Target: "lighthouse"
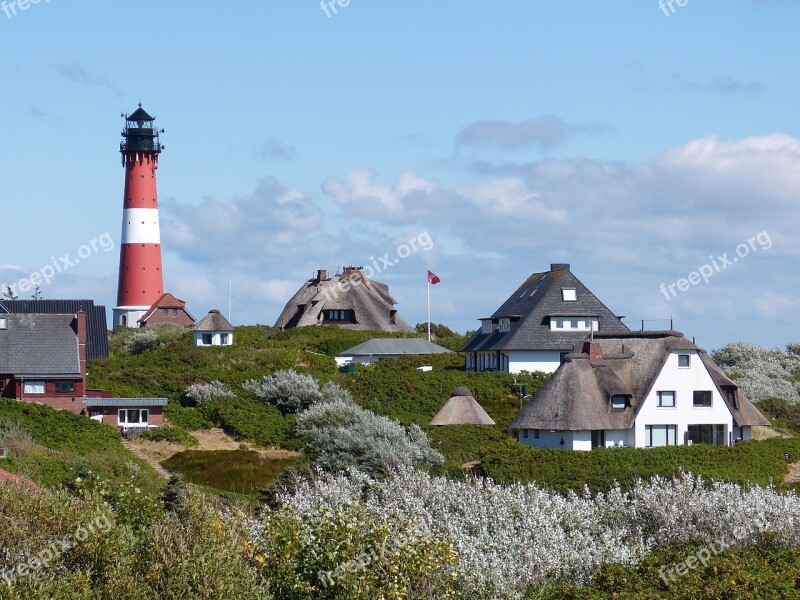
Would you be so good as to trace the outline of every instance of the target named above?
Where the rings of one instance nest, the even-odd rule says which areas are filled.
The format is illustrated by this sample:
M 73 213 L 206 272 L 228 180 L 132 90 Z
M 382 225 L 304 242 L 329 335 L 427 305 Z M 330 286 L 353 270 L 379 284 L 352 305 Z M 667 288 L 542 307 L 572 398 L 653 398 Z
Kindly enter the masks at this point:
M 164 146 L 160 146 L 159 134 L 164 132 L 155 128 L 154 119 L 140 105 L 131 115 L 122 115 L 125 120 L 120 149 L 125 178 L 117 302 L 113 312 L 113 326 L 137 327 L 137 322 L 163 294 L 163 280 L 156 176 L 159 155 Z

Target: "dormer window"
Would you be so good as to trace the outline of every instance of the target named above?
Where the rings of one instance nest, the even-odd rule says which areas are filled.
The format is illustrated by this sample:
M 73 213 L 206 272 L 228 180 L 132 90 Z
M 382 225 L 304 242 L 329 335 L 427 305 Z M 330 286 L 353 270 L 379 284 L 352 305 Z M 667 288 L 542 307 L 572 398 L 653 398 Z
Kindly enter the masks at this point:
M 499 322 L 499 331 L 502 333 L 509 332 L 510 330 L 510 319 L 508 318 L 501 318 Z
M 0 329 L 7 329 L 7 319 L 4 317 L 0 317 Z
M 623 410 L 627 407 L 628 403 L 628 397 L 624 395 L 613 395 L 611 398 L 611 408 L 614 410 Z
M 562 300 L 565 302 L 577 302 L 577 294 L 575 288 L 562 288 Z
M 490 319 L 484 319 L 482 322 L 482 332 L 483 334 L 487 334 L 492 333 L 492 320 Z

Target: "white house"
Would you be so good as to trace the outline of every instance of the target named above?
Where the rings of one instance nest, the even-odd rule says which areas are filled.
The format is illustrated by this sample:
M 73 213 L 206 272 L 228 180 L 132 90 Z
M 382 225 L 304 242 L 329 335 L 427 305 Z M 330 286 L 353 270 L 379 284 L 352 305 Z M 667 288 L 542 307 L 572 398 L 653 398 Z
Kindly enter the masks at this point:
M 481 327 L 459 351 L 466 353 L 465 368 L 472 371 L 500 371 L 514 373 L 525 371 L 541 371 L 552 373 L 560 366 L 563 356 L 573 351 L 591 330 L 606 333 L 624 333 L 630 330 L 604 304 L 571 273 L 569 264 L 552 264 L 550 271 L 532 274 L 502 305 L 492 316 L 481 319 Z
M 194 328 L 194 342 L 196 346 L 232 346 L 234 343 L 234 328 L 226 318 L 221 314 L 219 310 L 211 310 Z
M 601 446 L 632 446 L 636 448 L 698 443 L 730 445 L 739 440 L 751 440 L 753 425 L 770 425 L 765 418 L 704 351 L 675 331 L 657 332 L 648 331 L 616 335 L 596 334 L 594 341 L 586 341 L 582 352 L 565 355 L 563 363 L 537 394 L 522 409 L 511 425 L 521 443 L 536 447 L 587 450 Z

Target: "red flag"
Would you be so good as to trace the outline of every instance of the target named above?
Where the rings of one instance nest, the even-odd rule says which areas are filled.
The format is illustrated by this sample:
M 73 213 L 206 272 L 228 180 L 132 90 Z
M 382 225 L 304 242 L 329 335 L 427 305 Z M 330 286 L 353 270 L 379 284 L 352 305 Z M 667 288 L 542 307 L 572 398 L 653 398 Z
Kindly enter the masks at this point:
M 439 277 L 429 270 L 427 272 L 427 279 L 429 284 L 436 284 L 440 282 L 441 280 Z

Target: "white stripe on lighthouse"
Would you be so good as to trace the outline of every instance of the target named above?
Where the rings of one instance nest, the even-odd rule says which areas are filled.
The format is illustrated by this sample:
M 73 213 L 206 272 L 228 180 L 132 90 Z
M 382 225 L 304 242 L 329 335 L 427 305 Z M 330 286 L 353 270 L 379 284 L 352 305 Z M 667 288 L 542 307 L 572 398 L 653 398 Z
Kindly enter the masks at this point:
M 160 244 L 160 233 L 158 209 L 148 208 L 132 208 L 123 210 L 123 223 L 121 239 L 121 244 Z

